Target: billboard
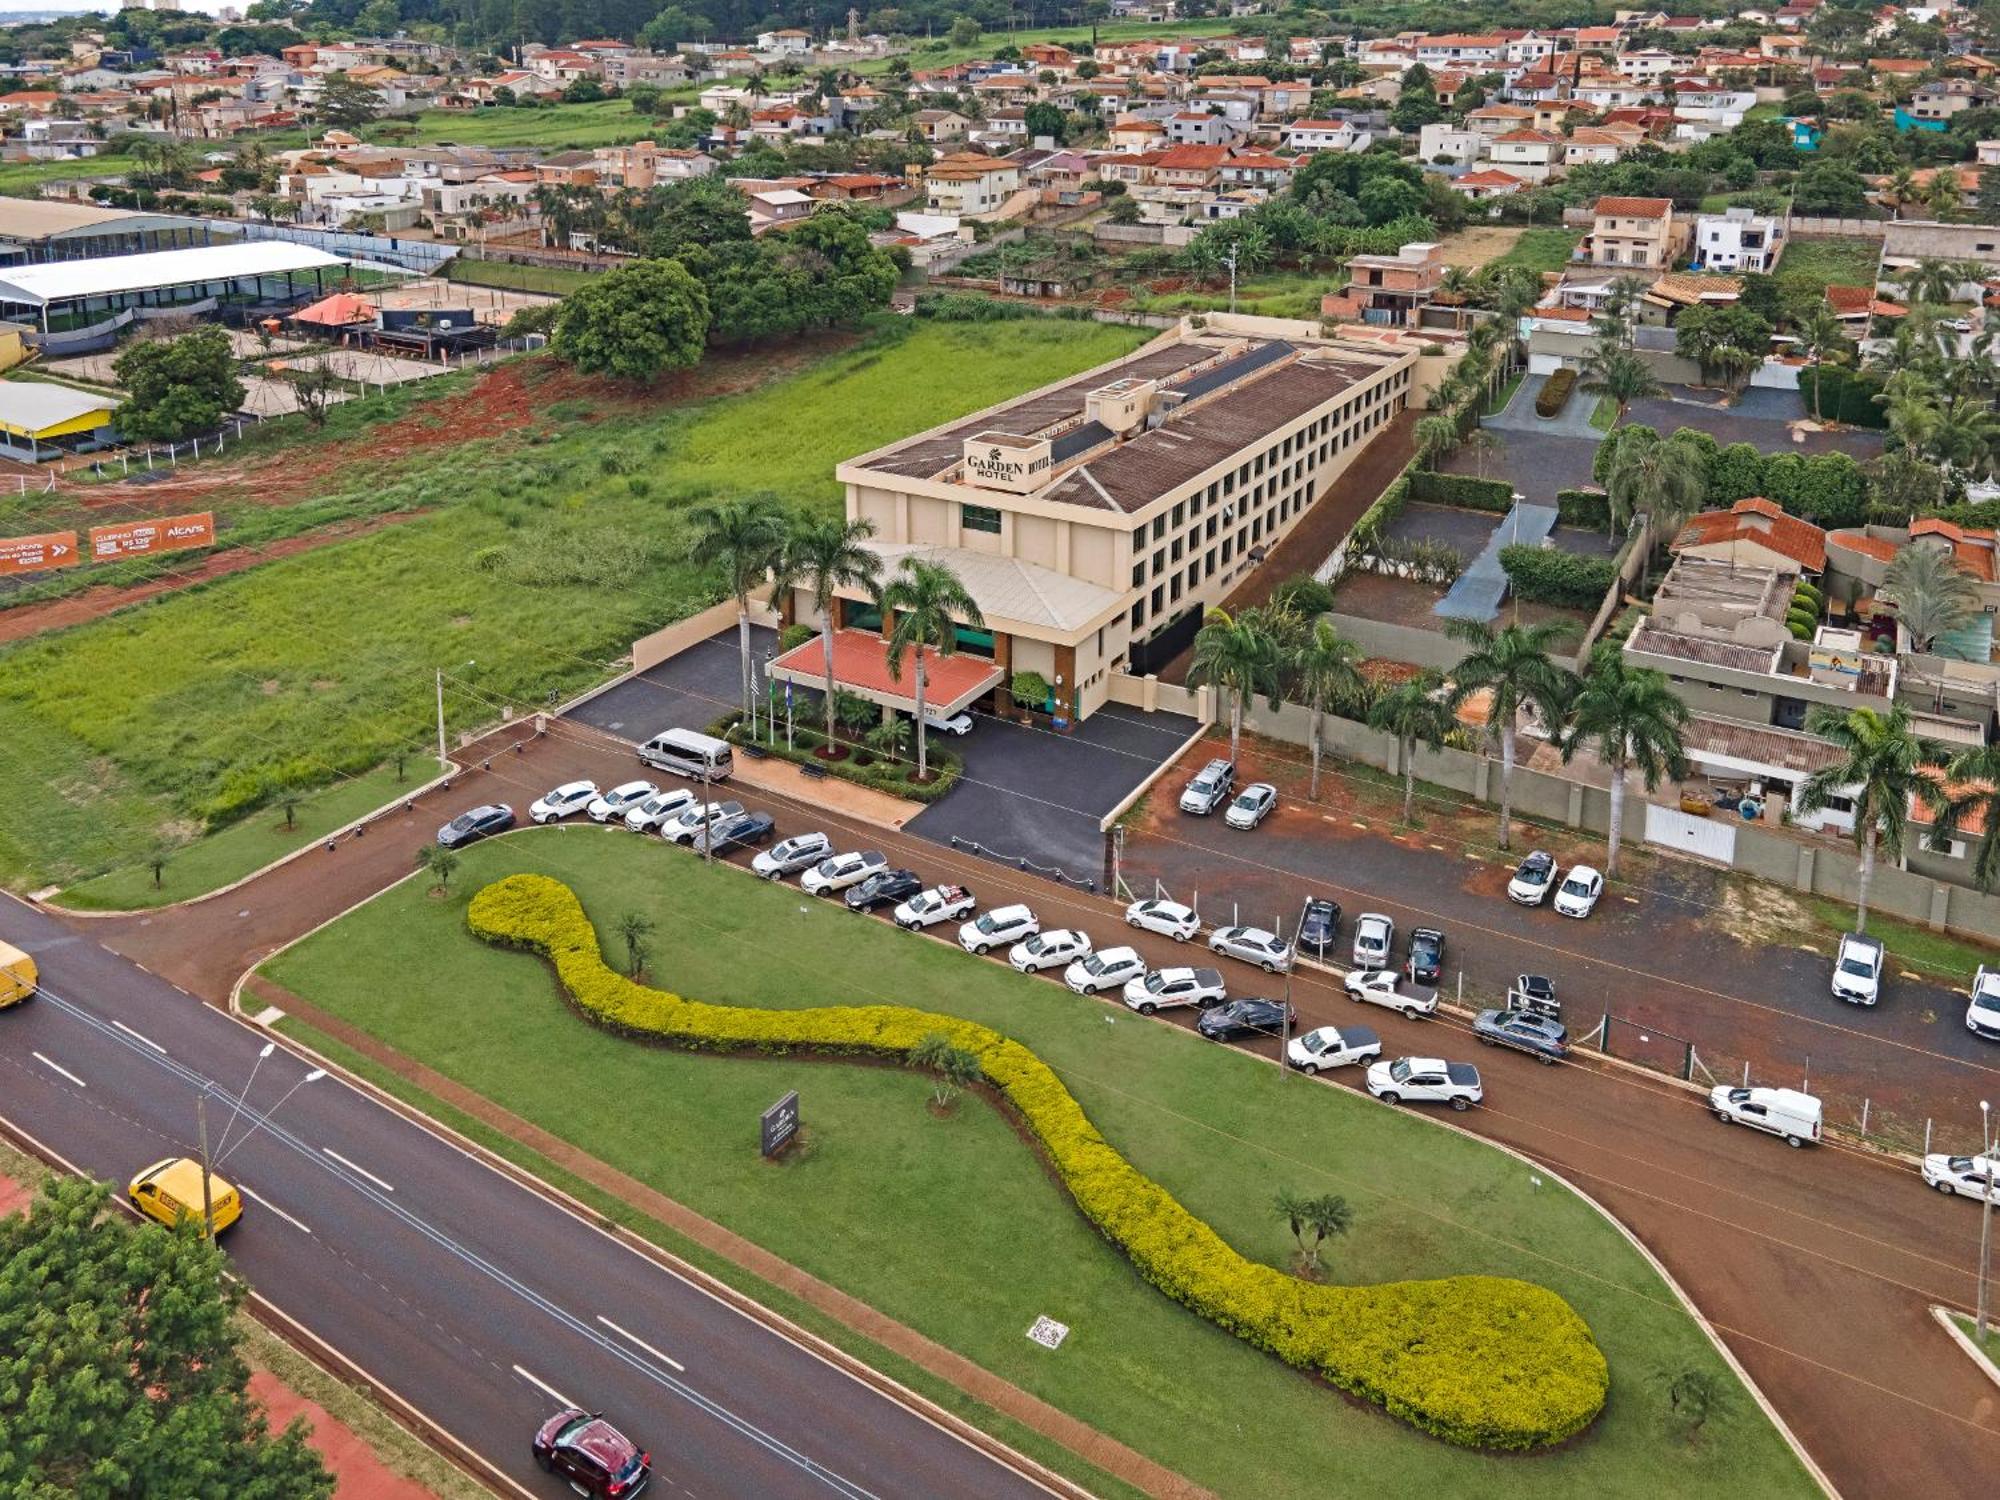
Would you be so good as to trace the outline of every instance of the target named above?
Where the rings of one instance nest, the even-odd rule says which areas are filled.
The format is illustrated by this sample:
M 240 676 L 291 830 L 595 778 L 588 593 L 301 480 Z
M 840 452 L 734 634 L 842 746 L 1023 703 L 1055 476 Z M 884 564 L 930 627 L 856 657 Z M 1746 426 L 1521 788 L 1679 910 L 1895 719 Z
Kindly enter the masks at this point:
M 70 566 L 78 562 L 77 536 L 74 530 L 10 538 L 0 538 L 0 577 Z
M 92 561 L 106 561 L 179 549 L 211 545 L 216 540 L 212 513 L 194 514 L 94 527 L 89 531 L 89 554 Z

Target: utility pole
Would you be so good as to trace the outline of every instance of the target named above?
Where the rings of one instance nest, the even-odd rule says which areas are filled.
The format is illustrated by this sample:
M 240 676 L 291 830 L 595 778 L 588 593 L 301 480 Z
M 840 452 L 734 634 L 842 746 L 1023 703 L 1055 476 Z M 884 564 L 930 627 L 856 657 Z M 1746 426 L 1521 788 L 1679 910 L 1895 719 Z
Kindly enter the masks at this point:
M 1230 277 L 1229 311 L 1232 315 L 1236 312 L 1237 292 L 1237 274 L 1239 259 L 1239 248 L 1233 245 L 1224 260 L 1229 271 Z
M 214 1238 L 214 1226 L 211 1179 L 211 1169 L 206 1122 L 206 1085 L 197 1098 L 199 1152 L 202 1176 L 203 1233 L 212 1243 Z
M 443 669 L 436 669 L 436 707 L 437 753 L 441 772 L 448 767 L 443 691 Z
M 1977 1290 L 1977 1339 L 1983 1345 L 1989 1330 L 1989 1294 L 1992 1221 L 1994 1195 L 1991 1186 L 1983 1196 Z M 1990 1173 L 1996 1154 L 1996 1143 L 1990 1127 L 1991 1117 L 1989 1101 L 1980 1102 L 1982 1147 Z

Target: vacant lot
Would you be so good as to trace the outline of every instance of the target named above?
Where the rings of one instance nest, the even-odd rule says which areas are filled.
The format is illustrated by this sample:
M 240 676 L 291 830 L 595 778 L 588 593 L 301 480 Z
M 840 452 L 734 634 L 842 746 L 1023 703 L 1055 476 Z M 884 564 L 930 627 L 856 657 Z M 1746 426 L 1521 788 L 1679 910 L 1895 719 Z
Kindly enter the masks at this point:
M 451 283 L 563 296 L 588 283 L 594 273 L 586 270 L 469 260 L 460 255 L 446 264 L 446 277 Z
M 1579 1200 L 1486 1145 L 1060 989 L 689 857 L 655 842 L 610 832 L 524 835 L 471 850 L 450 900 L 430 900 L 410 881 L 267 966 L 276 981 L 1224 1495 L 1308 1498 L 1355 1492 L 1355 1475 L 1382 1494 L 1658 1496 L 1666 1472 L 1676 1493 L 1811 1493 L 1794 1464 L 1694 1326 L 1620 1234 Z M 786 1059 L 698 1057 L 621 1041 L 578 1020 L 539 961 L 479 945 L 464 929 L 464 902 L 482 881 L 529 868 L 569 881 L 606 932 L 626 910 L 654 919 L 653 974 L 687 996 L 771 1008 L 858 1001 L 914 1003 L 1004 1029 L 1055 1066 L 1107 1138 L 1250 1256 L 1286 1266 L 1291 1237 L 1269 1206 L 1279 1188 L 1344 1194 L 1356 1211 L 1353 1233 L 1328 1245 L 1329 1275 L 1352 1282 L 1476 1272 L 1519 1276 L 1552 1286 L 1588 1319 L 1613 1368 L 1613 1398 L 1598 1426 L 1557 1454 L 1502 1460 L 1449 1448 L 1354 1404 L 1206 1323 L 1154 1291 L 1077 1215 L 1004 1119 L 974 1098 L 943 1119 L 926 1110 L 927 1081 L 900 1069 Z M 1703 1369 L 1732 1389 L 1727 1412 L 1691 1443 L 1670 1431 L 1660 1374 Z M 762 1164 L 741 1131 L 763 1106 L 793 1086 L 802 1094 L 807 1150 L 781 1171 Z M 1022 1336 L 1043 1313 L 1074 1330 L 1055 1358 Z
M 637 113 L 626 99 L 610 99 L 591 103 L 563 104 L 531 109 L 493 107 L 470 111 L 429 110 L 409 120 L 386 122 L 388 131 L 412 122 L 416 130 L 407 138 L 415 143 L 495 147 L 533 146 L 556 150 L 623 144 L 658 136 L 663 123 L 652 116 Z M 382 139 L 386 126 L 379 124 L 368 133 Z M 681 91 L 691 103 L 695 90 Z
M 1784 282 L 1820 288 L 1830 285 L 1873 286 L 1881 252 L 1881 242 L 1872 238 L 1793 238 L 1782 253 L 1777 273 Z

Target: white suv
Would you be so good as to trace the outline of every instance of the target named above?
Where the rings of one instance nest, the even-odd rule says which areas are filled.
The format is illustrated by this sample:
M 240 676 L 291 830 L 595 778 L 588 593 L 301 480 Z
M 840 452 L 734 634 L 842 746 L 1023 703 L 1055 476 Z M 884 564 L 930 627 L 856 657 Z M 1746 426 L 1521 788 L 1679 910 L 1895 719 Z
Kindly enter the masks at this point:
M 1064 974 L 1064 981 L 1069 988 L 1080 994 L 1093 995 L 1109 989 L 1122 988 L 1128 981 L 1143 977 L 1148 970 L 1144 959 L 1131 947 L 1116 947 L 1087 954 L 1069 965 Z
M 1861 934 L 1848 933 L 1840 939 L 1831 981 L 1831 993 L 1836 999 L 1872 1007 L 1877 1003 L 1885 960 L 1884 946 L 1880 941 Z
M 958 935 L 959 942 L 969 952 L 982 955 L 997 945 L 1017 943 L 1039 932 L 1039 920 L 1028 906 L 1016 904 L 991 910 L 962 926 Z

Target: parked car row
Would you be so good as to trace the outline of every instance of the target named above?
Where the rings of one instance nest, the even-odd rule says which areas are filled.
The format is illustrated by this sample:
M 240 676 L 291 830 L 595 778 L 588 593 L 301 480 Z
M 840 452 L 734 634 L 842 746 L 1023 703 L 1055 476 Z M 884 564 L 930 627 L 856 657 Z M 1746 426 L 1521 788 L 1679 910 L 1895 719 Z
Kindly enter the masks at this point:
M 1277 808 L 1278 794 L 1275 785 L 1263 782 L 1251 783 L 1233 796 L 1237 770 L 1230 759 L 1218 758 L 1206 763 L 1183 790 L 1178 805 L 1183 812 L 1205 817 L 1227 802 L 1223 821 L 1230 828 L 1246 831 L 1254 830 Z
M 1533 907 L 1539 906 L 1553 893 L 1553 908 L 1560 915 L 1581 919 L 1591 915 L 1603 892 L 1604 876 L 1592 866 L 1577 863 L 1560 879 L 1556 860 L 1546 851 L 1534 850 L 1521 861 L 1507 886 L 1507 895 L 1517 904 Z

